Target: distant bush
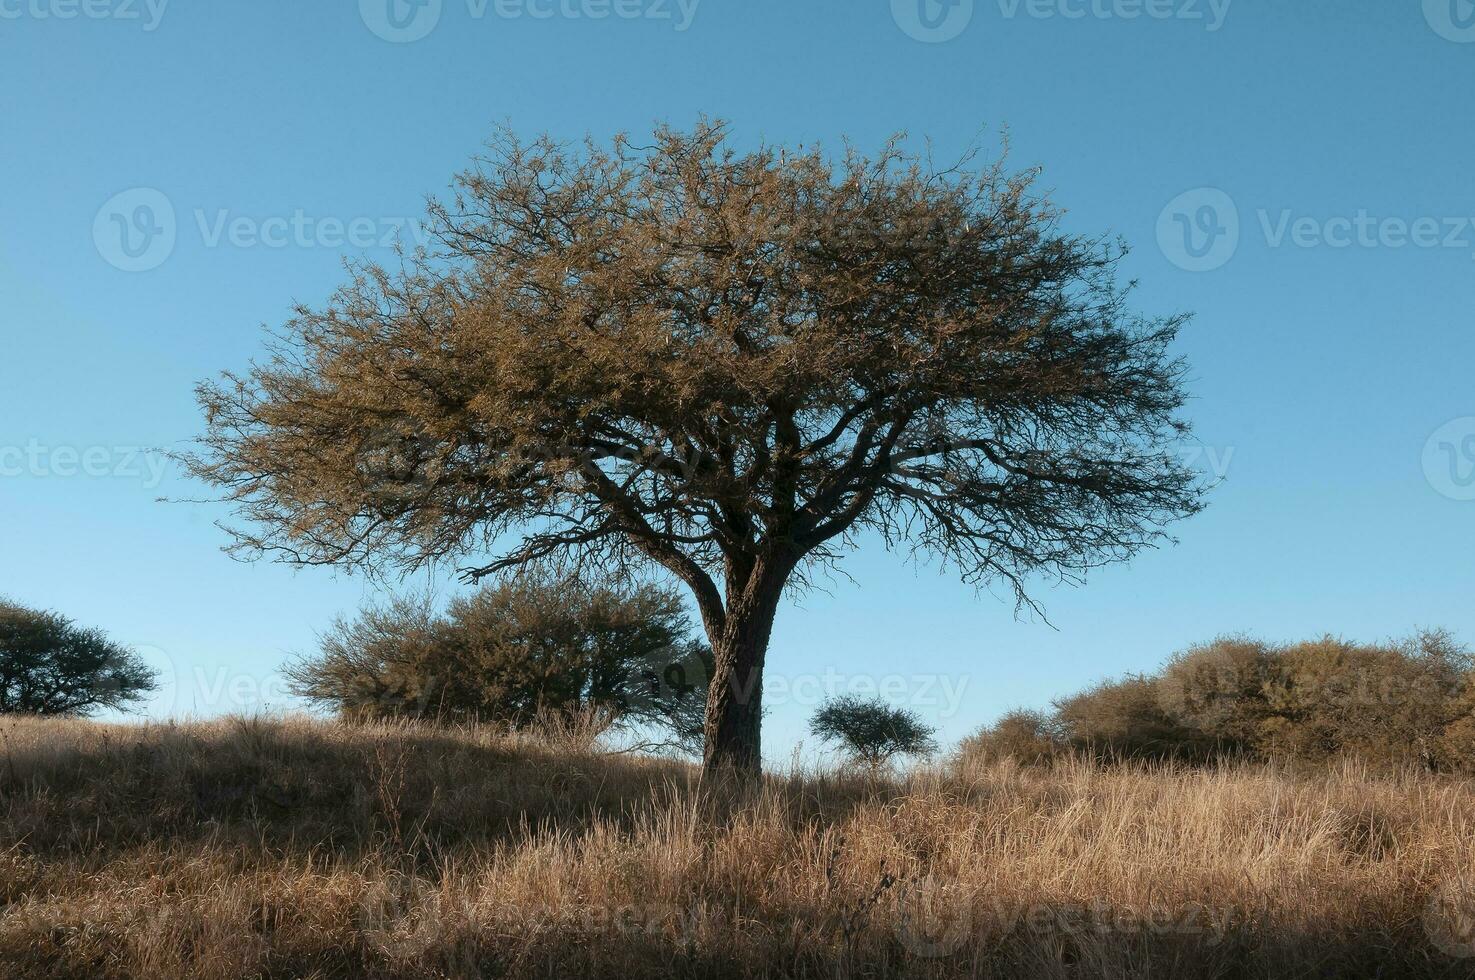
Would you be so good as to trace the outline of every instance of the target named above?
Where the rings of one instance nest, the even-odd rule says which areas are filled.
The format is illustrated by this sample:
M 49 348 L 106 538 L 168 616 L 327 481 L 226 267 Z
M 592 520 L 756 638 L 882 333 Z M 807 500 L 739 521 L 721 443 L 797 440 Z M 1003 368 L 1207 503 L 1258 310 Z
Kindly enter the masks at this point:
M 1277 668 L 1268 686 L 1269 717 L 1258 746 L 1260 754 L 1314 760 L 1349 754 L 1378 762 L 1417 762 L 1431 767 L 1459 761 L 1440 759 L 1446 730 L 1461 714 L 1461 695 L 1470 683 L 1471 658 L 1445 633 L 1425 633 L 1403 643 L 1390 645 L 1357 645 L 1329 637 L 1284 648 L 1277 659 Z
M 1224 637 L 1173 656 L 1158 674 L 1107 682 L 1055 703 L 1052 713 L 1013 712 L 961 745 L 965 757 L 1011 757 L 1023 762 L 1042 762 L 1068 751 L 1109 759 L 1171 759 L 1198 761 L 1235 757 L 1315 762 L 1346 756 L 1381 765 L 1413 764 L 1451 771 L 1475 771 L 1475 663 L 1447 632 L 1426 632 L 1399 643 L 1362 645 L 1331 637 L 1277 647 L 1244 637 Z
M 1262 731 L 1271 713 L 1266 691 L 1276 673 L 1276 652 L 1260 641 L 1241 637 L 1225 637 L 1174 655 L 1156 678 L 1157 699 L 1163 712 L 1220 752 L 1253 752 L 1260 743 Z
M 1007 713 L 991 726 L 986 727 L 960 743 L 958 751 L 959 758 L 965 762 L 989 763 L 1010 759 L 1026 765 L 1037 765 L 1051 761 L 1063 753 L 1065 745 L 1058 719 L 1043 712 L 1027 710 L 1016 710 Z
M 319 653 L 284 668 L 292 692 L 351 719 L 426 717 L 447 721 L 483 721 L 519 727 L 567 724 L 576 715 L 597 713 L 623 725 L 656 725 L 684 744 L 699 739 L 710 655 L 705 645 L 691 638 L 692 627 L 676 592 L 656 587 L 624 588 L 524 576 L 504 579 L 451 603 L 445 614 L 437 614 L 425 598 L 402 598 L 339 622 L 322 638 Z
M 838 744 L 856 760 L 874 771 L 898 755 L 927 755 L 936 750 L 935 730 L 923 724 L 915 713 L 894 707 L 879 699 L 865 699 L 855 696 L 842 696 L 829 701 L 818 709 L 811 720 L 810 732 L 823 741 Z
M 1070 748 L 1098 757 L 1137 759 L 1159 759 L 1202 754 L 1204 738 L 1201 733 L 1183 724 L 1162 707 L 1156 677 L 1132 676 L 1118 681 L 1104 682 L 1084 692 L 1054 702 L 1055 718 L 1063 739 Z
M 0 601 L 0 713 L 72 716 L 86 715 L 100 709 L 124 708 L 141 699 L 156 688 L 155 672 L 128 648 L 110 640 L 99 630 L 80 627 L 61 615 Z

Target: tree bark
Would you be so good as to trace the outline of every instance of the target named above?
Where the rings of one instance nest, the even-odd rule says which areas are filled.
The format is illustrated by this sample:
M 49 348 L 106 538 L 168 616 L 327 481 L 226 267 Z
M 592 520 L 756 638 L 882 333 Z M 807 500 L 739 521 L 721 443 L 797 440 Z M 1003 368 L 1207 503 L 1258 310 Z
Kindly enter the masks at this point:
M 704 770 L 709 773 L 725 772 L 756 777 L 761 771 L 762 680 L 766 653 L 787 572 L 761 565 L 752 571 L 747 588 L 730 598 L 721 635 L 709 637 L 715 659 L 709 685 L 704 724 Z
M 761 772 L 762 667 L 766 649 L 750 644 L 733 643 L 714 648 L 714 673 L 710 681 L 704 726 L 704 768 L 708 773 L 733 772 L 747 775 Z

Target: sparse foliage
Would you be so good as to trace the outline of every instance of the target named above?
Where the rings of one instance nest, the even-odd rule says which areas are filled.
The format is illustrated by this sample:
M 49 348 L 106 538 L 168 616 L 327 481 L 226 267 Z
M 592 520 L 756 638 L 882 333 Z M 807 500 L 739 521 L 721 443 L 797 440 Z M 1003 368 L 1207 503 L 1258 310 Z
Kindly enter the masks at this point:
M 843 696 L 828 701 L 817 710 L 810 723 L 810 732 L 823 741 L 837 744 L 870 769 L 876 770 L 898 755 L 927 755 L 936 750 L 935 730 L 923 724 L 915 713 L 892 706 L 879 699 L 865 699 L 855 696 Z
M 518 727 L 532 725 L 565 728 L 594 713 L 628 727 L 655 726 L 683 745 L 699 744 L 710 656 L 703 643 L 691 637 L 691 625 L 675 592 L 654 586 L 629 588 L 525 576 L 501 579 L 451 603 L 442 616 L 425 597 L 405 597 L 337 623 L 322 639 L 319 653 L 289 665 L 285 672 L 294 693 L 355 719 L 422 717 L 450 721 L 488 721 Z
M 661 127 L 646 148 L 620 137 L 608 148 L 502 137 L 458 179 L 454 199 L 431 206 L 436 250 L 408 257 L 399 270 L 363 265 L 323 308 L 299 308 L 263 365 L 199 389 L 208 429 L 191 468 L 238 507 L 237 545 L 294 563 L 404 569 L 487 554 L 508 534 L 512 550 L 465 568 L 471 578 L 547 560 L 620 569 L 633 562 L 660 564 L 691 588 L 715 657 L 705 724 L 707 767 L 759 767 L 762 673 L 779 597 L 868 534 L 956 568 L 968 582 L 1005 581 L 1024 604 L 1026 579 L 1038 574 L 1072 581 L 1161 539 L 1163 525 L 1197 511 L 1203 487 L 1180 457 L 1183 367 L 1167 353 L 1181 319 L 1146 320 L 1130 312 L 1116 277 L 1121 248 L 1061 232 L 1054 207 L 1031 192 L 1032 173 L 1008 174 L 1001 163 L 940 168 L 891 142 L 873 158 L 765 146 L 739 153 L 722 125 L 704 122 L 688 133 Z
M 156 687 L 155 673 L 133 651 L 108 639 L 102 631 L 81 627 L 59 614 L 26 608 L 0 600 L 0 713 L 21 713 L 43 715 L 86 715 L 101 709 L 121 709 L 141 700 Z

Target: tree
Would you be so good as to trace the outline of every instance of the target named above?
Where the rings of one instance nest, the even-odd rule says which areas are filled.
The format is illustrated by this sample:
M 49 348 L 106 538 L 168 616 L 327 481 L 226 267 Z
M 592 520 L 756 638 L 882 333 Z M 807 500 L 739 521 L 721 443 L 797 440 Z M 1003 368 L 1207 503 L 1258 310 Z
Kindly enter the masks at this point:
M 935 751 L 934 729 L 924 725 L 915 713 L 891 706 L 879 698 L 868 700 L 853 696 L 844 696 L 828 701 L 817 710 L 811 721 L 810 732 L 824 741 L 838 743 L 873 772 L 897 755 L 925 755 Z
M 655 563 L 690 588 L 715 657 L 705 721 L 706 767 L 755 771 L 760 765 L 761 678 L 779 600 L 866 536 L 934 558 L 979 586 L 1001 579 L 1026 604 L 1025 580 L 1039 574 L 1070 581 L 1161 539 L 1165 523 L 1197 511 L 1203 488 L 1180 457 L 1183 366 L 1167 353 L 1182 318 L 1146 320 L 1129 312 L 1115 277 L 1122 248 L 1061 232 L 1052 206 L 1001 165 L 939 170 L 891 142 L 876 156 L 730 147 L 723 125 L 704 122 L 688 134 L 660 127 L 646 149 L 618 137 L 608 149 L 501 137 L 458 178 L 454 199 L 429 207 L 435 247 L 405 258 L 397 270 L 363 263 L 321 308 L 299 307 L 263 364 L 198 389 L 208 428 L 190 467 L 237 506 L 236 548 L 292 562 L 407 571 L 450 558 L 496 555 L 464 569 L 470 579 L 544 560 L 619 569 Z
M 319 652 L 284 668 L 292 693 L 356 719 L 414 716 L 456 721 L 474 720 L 521 726 L 548 712 L 570 717 L 588 711 L 604 712 L 618 724 L 631 727 L 654 726 L 670 733 L 677 745 L 699 744 L 709 651 L 690 636 L 692 627 L 676 592 L 653 586 L 625 589 L 609 584 L 585 584 L 546 577 L 506 577 L 450 604 L 444 615 L 436 615 L 427 597 L 401 597 L 385 606 L 366 609 L 356 619 L 340 619 L 322 639 Z
M 140 700 L 157 687 L 155 673 L 132 651 L 108 639 L 101 630 L 82 628 L 63 616 L 0 601 L 0 712 L 66 716 L 87 715 L 98 709 L 118 709 Z

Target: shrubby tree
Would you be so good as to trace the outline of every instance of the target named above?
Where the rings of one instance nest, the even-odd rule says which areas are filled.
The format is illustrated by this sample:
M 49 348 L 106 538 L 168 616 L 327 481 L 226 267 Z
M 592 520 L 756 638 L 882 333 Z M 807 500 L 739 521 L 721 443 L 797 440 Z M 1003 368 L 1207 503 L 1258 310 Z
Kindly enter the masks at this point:
M 1068 751 L 1115 758 L 1171 758 L 1194 761 L 1233 757 L 1321 762 L 1341 755 L 1379 764 L 1415 764 L 1438 769 L 1475 772 L 1475 668 L 1470 653 L 1445 632 L 1431 631 L 1397 643 L 1359 644 L 1332 637 L 1278 646 L 1243 637 L 1225 637 L 1174 655 L 1159 674 L 1108 682 L 1055 702 L 1053 713 L 1009 716 L 963 743 L 962 756 L 986 759 L 1003 755 L 1042 761 Z
M 1056 724 L 1066 744 L 1072 749 L 1096 756 L 1135 759 L 1165 758 L 1201 754 L 1203 740 L 1199 732 L 1183 724 L 1161 706 L 1156 678 L 1142 676 L 1131 676 L 1120 680 L 1103 682 L 1081 693 L 1054 702 Z
M 959 744 L 957 753 L 959 760 L 992 763 L 1008 758 L 1025 765 L 1035 765 L 1049 762 L 1064 753 L 1065 741 L 1058 717 L 1041 711 L 1017 709 L 1005 713 L 993 724 L 985 727 Z
M 1260 748 L 1263 754 L 1315 759 L 1343 753 L 1378 761 L 1438 764 L 1446 728 L 1458 719 L 1461 689 L 1470 682 L 1471 657 L 1444 632 L 1426 632 L 1402 643 L 1361 645 L 1331 637 L 1296 644 L 1279 651 L 1273 678 L 1267 686 L 1269 717 L 1264 726 Z
M 764 146 L 740 153 L 718 123 L 683 132 L 660 127 L 647 147 L 619 138 L 607 147 L 500 138 L 458 178 L 454 198 L 429 210 L 435 245 L 391 269 L 363 264 L 323 307 L 301 307 L 274 343 L 271 360 L 199 389 L 208 429 L 191 468 L 238 506 L 237 546 L 295 563 L 405 570 L 460 559 L 470 579 L 542 561 L 618 569 L 654 562 L 690 588 L 715 657 L 704 725 L 707 767 L 759 768 L 763 669 L 780 597 L 866 537 L 937 559 L 977 585 L 1001 580 L 1022 604 L 1032 575 L 1078 582 L 1093 565 L 1126 559 L 1200 506 L 1202 486 L 1180 457 L 1183 367 L 1168 354 L 1181 319 L 1147 320 L 1131 312 L 1117 278 L 1120 247 L 1061 231 L 1052 205 L 1031 190 L 1032 175 L 966 161 L 943 170 L 891 143 L 873 157 Z
M 593 710 L 629 727 L 654 726 L 682 745 L 699 744 L 710 654 L 693 633 L 678 594 L 656 586 L 621 588 L 608 584 L 589 585 L 547 577 L 506 577 L 452 602 L 444 614 L 436 613 L 427 597 L 404 597 L 339 622 L 322 638 L 319 651 L 284 668 L 292 692 L 354 719 L 412 716 L 524 726 L 547 712 L 568 718 Z
M 1183 725 L 1200 733 L 1220 751 L 1252 752 L 1260 747 L 1272 712 L 1270 692 L 1279 669 L 1276 652 L 1267 644 L 1247 637 L 1223 637 L 1173 655 L 1154 681 L 1157 699 L 1162 710 Z
M 43 715 L 86 715 L 102 709 L 121 709 L 143 699 L 156 688 L 156 674 L 129 648 L 108 639 L 102 631 L 78 626 L 72 620 L 55 613 L 30 609 L 0 600 L 0 713 L 23 713 Z
M 926 755 L 936 750 L 935 730 L 923 724 L 915 713 L 892 706 L 880 699 L 864 699 L 857 696 L 841 696 L 825 703 L 815 713 L 810 724 L 810 732 L 822 741 L 838 744 L 855 759 L 874 771 L 898 755 Z

